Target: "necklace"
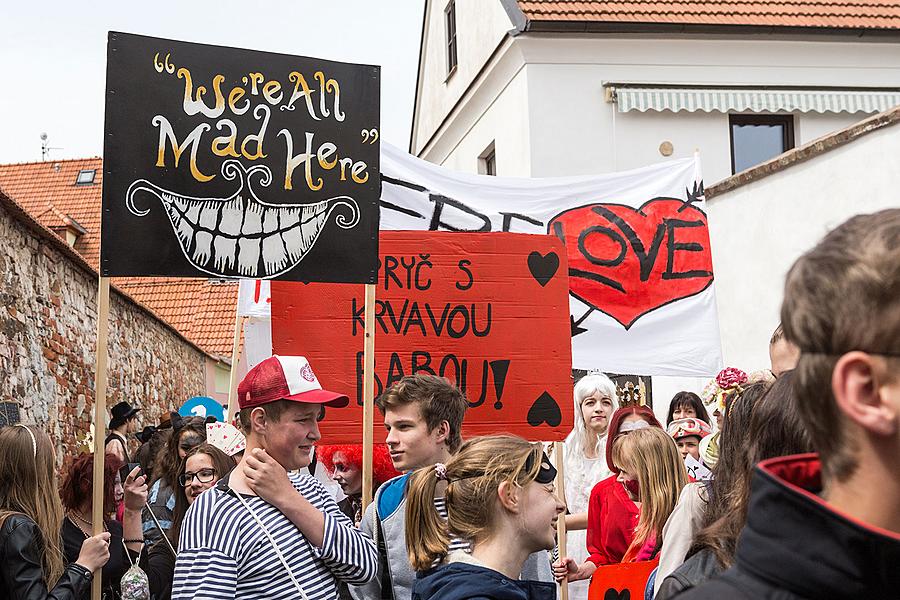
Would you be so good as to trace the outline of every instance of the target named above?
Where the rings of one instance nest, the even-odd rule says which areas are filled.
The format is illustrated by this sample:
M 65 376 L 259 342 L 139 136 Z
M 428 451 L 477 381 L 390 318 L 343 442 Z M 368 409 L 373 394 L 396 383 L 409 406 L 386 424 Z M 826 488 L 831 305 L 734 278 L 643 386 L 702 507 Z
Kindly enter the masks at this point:
M 89 521 L 79 515 L 74 511 L 69 511 L 67 514 L 67 518 L 82 534 L 87 539 L 92 536 L 83 526 L 75 521 L 79 521 L 85 525 L 86 525 L 88 530 L 93 531 L 93 526 L 92 521 Z M 103 531 L 107 531 L 106 525 L 104 522 Z

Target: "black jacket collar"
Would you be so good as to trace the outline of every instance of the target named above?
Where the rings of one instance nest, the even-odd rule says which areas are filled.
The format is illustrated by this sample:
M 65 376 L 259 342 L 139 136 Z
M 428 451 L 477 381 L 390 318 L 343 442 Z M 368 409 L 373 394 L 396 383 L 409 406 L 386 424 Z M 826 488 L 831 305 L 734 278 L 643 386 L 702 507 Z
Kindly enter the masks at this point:
M 821 490 L 820 466 L 816 454 L 807 454 L 774 459 L 761 463 L 754 473 L 747 522 L 737 546 L 736 561 L 740 568 L 776 587 L 810 598 L 900 598 L 900 535 L 872 527 L 837 511 L 817 495 Z

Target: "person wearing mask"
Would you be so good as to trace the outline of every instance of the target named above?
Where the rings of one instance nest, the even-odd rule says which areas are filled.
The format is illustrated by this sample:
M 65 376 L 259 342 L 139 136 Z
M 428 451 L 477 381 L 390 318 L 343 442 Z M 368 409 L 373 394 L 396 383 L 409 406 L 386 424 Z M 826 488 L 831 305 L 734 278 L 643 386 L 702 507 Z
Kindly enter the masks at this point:
M 188 509 L 201 493 L 212 487 L 222 477 L 229 473 L 235 466 L 234 460 L 217 447 L 207 443 L 203 443 L 189 450 L 181 465 L 177 478 L 178 486 L 175 492 L 175 505 L 173 514 L 172 527 L 166 532 L 166 536 L 142 553 L 140 565 L 147 575 L 151 597 L 155 600 L 170 600 L 175 566 L 179 535 L 184 517 Z
M 140 409 L 132 407 L 129 403 L 123 401 L 112 407 L 111 412 L 112 417 L 109 424 L 109 432 L 105 441 L 105 451 L 114 455 L 125 465 L 131 462 L 128 450 L 128 441 L 127 436 L 134 434 L 137 429 L 137 415 Z
M 687 418 L 692 418 L 699 419 L 708 424 L 711 423 L 709 414 L 700 397 L 695 393 L 686 391 L 682 391 L 675 394 L 670 403 L 666 422 L 667 426 L 675 420 Z
M 592 489 L 588 509 L 587 540 L 588 557 L 580 565 L 570 557 L 562 557 L 553 565 L 556 578 L 566 577 L 569 582 L 589 579 L 598 566 L 621 563 L 634 539 L 634 533 L 639 521 L 640 513 L 639 509 L 622 484 L 617 480 L 619 471 L 613 460 L 613 447 L 624 437 L 635 431 L 650 427 L 663 429 L 651 409 L 645 406 L 626 406 L 617 410 L 611 418 L 606 449 L 606 460 L 612 475 L 601 481 Z
M 85 539 L 76 557 L 68 563 L 63 553 L 60 532 L 63 520 L 63 509 L 58 493 L 54 448 L 48 435 L 38 427 L 17 424 L 0 429 L 0 537 L 0 600 L 78 600 L 89 595 L 93 573 L 102 568 L 109 559 L 110 534 L 106 532 Z
M 107 453 L 104 463 L 103 512 L 104 516 L 103 529 L 109 533 L 109 558 L 102 570 L 103 600 L 114 600 L 119 597 L 119 584 L 123 575 L 138 558 L 143 545 L 141 532 L 140 511 L 147 499 L 147 486 L 138 466 L 128 473 L 123 483 L 120 477 L 121 462 L 113 455 Z M 61 499 L 66 512 L 61 527 L 64 556 L 67 562 L 76 561 L 84 546 L 93 536 L 94 525 L 92 520 L 94 459 L 92 454 L 82 453 L 75 458 L 68 469 L 60 490 Z M 107 516 L 115 513 L 115 500 L 117 493 L 123 497 L 124 513 L 121 522 Z M 87 594 L 81 597 L 87 600 Z
M 148 506 L 144 507 L 142 513 L 142 528 L 145 541 L 150 546 L 160 541 L 164 532 L 171 528 L 175 504 L 178 471 L 188 452 L 206 440 L 206 420 L 200 417 L 182 417 L 173 412 L 171 420 L 172 432 L 165 444 L 159 451 L 154 463 L 154 475 L 157 479 L 150 484 Z M 152 517 L 150 511 L 154 512 Z
M 555 491 L 556 470 L 538 443 L 531 443 L 514 436 L 486 436 L 468 440 L 446 464 L 438 463 L 416 471 L 410 479 L 407 506 L 406 543 L 410 565 L 420 573 L 411 591 L 414 600 L 464 600 L 471 599 L 522 600 L 554 600 L 557 586 L 550 582 L 519 580 L 524 563 L 533 553 L 554 548 L 557 522 L 565 508 Z M 474 540 L 469 551 L 449 549 L 451 538 Z M 445 498 L 445 514 L 439 513 L 433 502 L 438 494 Z
M 611 474 L 606 459 L 607 434 L 611 417 L 618 407 L 615 385 L 604 373 L 590 373 L 579 380 L 574 387 L 575 416 L 573 429 L 565 440 L 565 497 L 568 513 L 566 517 L 568 555 L 580 563 L 587 558 L 586 533 L 590 493 L 594 486 Z M 588 581 L 572 583 L 569 587 L 569 598 L 573 600 L 587 600 Z

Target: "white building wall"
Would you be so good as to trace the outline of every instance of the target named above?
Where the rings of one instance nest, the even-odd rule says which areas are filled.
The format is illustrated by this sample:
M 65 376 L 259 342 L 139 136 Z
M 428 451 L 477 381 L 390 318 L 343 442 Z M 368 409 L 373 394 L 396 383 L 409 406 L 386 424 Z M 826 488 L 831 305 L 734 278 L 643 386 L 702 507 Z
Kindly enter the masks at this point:
M 900 127 L 895 125 L 857 139 L 845 145 L 709 200 L 708 209 L 720 324 L 726 363 L 748 369 L 768 367 L 768 340 L 778 323 L 785 275 L 795 260 L 819 241 L 825 233 L 854 215 L 900 207 L 898 184 L 900 180 Z
M 424 64 L 420 66 L 416 108 L 412 133 L 418 147 L 429 139 L 462 95 L 496 48 L 514 26 L 499 2 L 487 2 L 483 0 L 456 0 L 457 46 L 458 65 L 455 73 L 448 77 L 445 12 L 449 0 L 427 0 L 426 5 L 426 20 L 423 35 Z
M 483 110 L 472 112 L 472 123 L 464 136 L 452 149 L 442 164 L 446 167 L 457 171 L 475 173 L 481 172 L 478 160 L 493 143 L 495 152 L 497 172 L 510 177 L 531 177 L 531 140 L 528 103 L 528 80 L 526 67 L 513 72 L 509 82 L 499 95 L 486 94 L 486 105 Z
M 745 39 L 705 37 L 655 38 L 644 36 L 554 36 L 525 34 L 514 38 L 502 61 L 508 63 L 498 75 L 504 82 L 486 82 L 477 88 L 491 88 L 495 98 L 476 102 L 486 110 L 492 105 L 508 110 L 527 110 L 531 141 L 530 156 L 505 157 L 498 151 L 498 174 L 512 176 L 526 174 L 534 177 L 589 174 L 625 170 L 665 160 L 658 148 L 664 140 L 674 144 L 673 160 L 700 150 L 706 182 L 710 184 L 731 175 L 730 139 L 727 115 L 721 113 L 617 112 L 617 106 L 605 100 L 603 82 L 673 83 L 707 85 L 768 85 L 900 87 L 900 54 L 895 43 L 873 41 L 862 43 L 842 39 L 782 40 L 765 37 Z M 443 165 L 470 165 L 466 170 L 475 171 L 484 138 L 497 139 L 497 146 L 515 147 L 521 140 L 520 133 L 508 126 L 518 120 L 508 115 L 483 119 L 476 132 L 480 138 L 472 155 L 462 157 L 461 152 L 470 150 L 464 139 L 473 133 L 473 116 L 453 115 L 427 146 L 419 135 L 415 148 L 423 158 Z M 843 128 L 869 115 L 802 113 L 795 116 L 795 143 L 799 146 L 826 133 Z M 524 68 L 527 72 L 527 97 L 507 101 L 504 96 L 522 94 L 522 87 L 507 85 L 510 73 Z M 422 105 L 418 113 L 435 110 Z M 495 76 L 489 67 L 485 77 Z

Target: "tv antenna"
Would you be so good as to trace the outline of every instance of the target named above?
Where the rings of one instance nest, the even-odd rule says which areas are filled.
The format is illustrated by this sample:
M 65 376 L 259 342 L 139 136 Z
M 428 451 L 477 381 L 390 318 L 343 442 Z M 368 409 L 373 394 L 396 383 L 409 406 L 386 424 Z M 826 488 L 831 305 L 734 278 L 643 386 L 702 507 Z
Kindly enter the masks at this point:
M 64 148 L 59 147 L 53 147 L 49 146 L 48 135 L 45 131 L 40 134 L 40 138 L 42 141 L 42 145 L 41 149 L 42 153 L 42 161 L 48 160 L 50 151 Z

